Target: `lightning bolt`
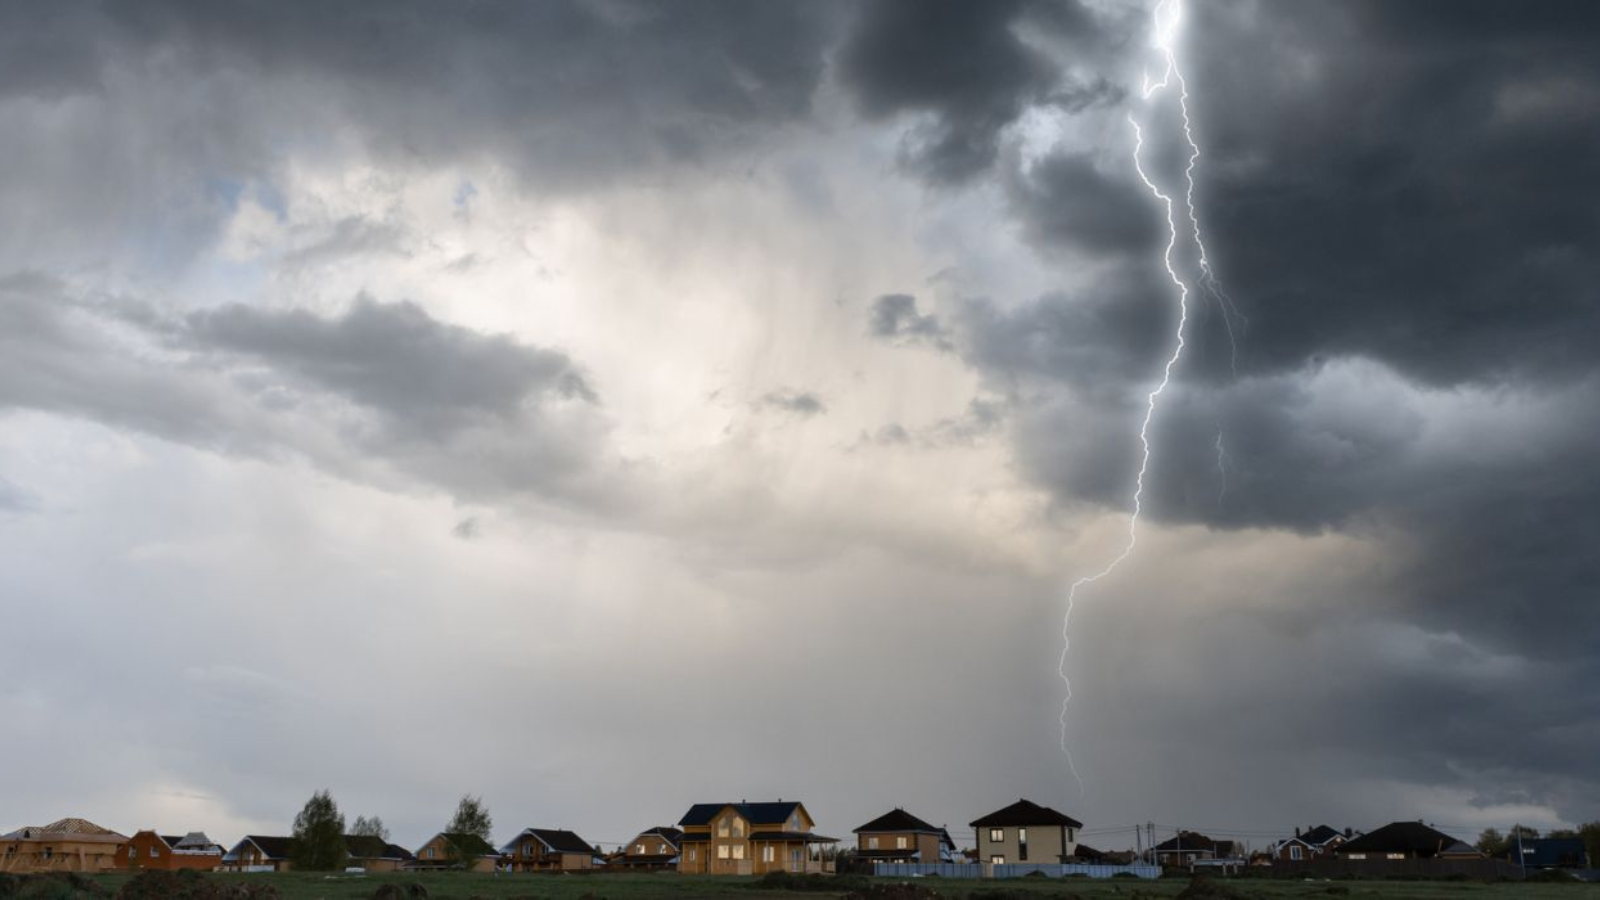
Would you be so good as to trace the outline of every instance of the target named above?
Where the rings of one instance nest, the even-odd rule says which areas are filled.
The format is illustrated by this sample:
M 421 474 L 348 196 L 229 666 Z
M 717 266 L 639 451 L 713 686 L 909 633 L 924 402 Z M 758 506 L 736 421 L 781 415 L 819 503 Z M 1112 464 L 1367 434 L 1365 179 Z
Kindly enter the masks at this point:
M 1191 289 L 1174 258 L 1181 237 L 1174 195 L 1163 190 L 1146 171 L 1143 164 L 1144 132 L 1139 121 L 1132 113 L 1127 117 L 1134 136 L 1133 166 L 1141 181 L 1164 209 L 1169 238 L 1162 252 L 1162 264 L 1174 288 L 1179 312 L 1171 353 L 1163 367 L 1160 380 L 1148 393 L 1139 432 L 1141 455 L 1134 486 L 1126 539 L 1121 550 L 1102 569 L 1073 581 L 1067 593 L 1062 630 L 1062 651 L 1057 671 L 1066 688 L 1060 716 L 1061 749 L 1082 795 L 1086 786 L 1072 759 L 1067 740 L 1067 717 L 1073 691 L 1065 667 L 1070 650 L 1070 621 L 1080 590 L 1109 576 L 1135 551 L 1152 448 L 1149 434 L 1160 402 L 1185 351 Z M 1216 300 L 1223 315 L 1236 371 L 1237 348 L 1232 319 L 1244 320 L 1214 275 L 1202 235 L 1195 199 L 1195 172 L 1201 155 L 1189 110 L 1187 85 L 1174 53 L 1183 17 L 1182 0 L 1160 0 L 1152 12 L 1152 42 L 1162 55 L 1164 70 L 1159 80 L 1151 80 L 1147 71 L 1143 80 L 1142 98 L 1147 102 L 1176 85 L 1178 108 L 1189 153 L 1184 171 L 1185 187 L 1183 202 L 1188 223 L 1184 238 L 1193 242 L 1198 255 L 1201 288 Z M 1223 463 L 1224 453 L 1220 431 L 1216 443 L 1220 467 Z

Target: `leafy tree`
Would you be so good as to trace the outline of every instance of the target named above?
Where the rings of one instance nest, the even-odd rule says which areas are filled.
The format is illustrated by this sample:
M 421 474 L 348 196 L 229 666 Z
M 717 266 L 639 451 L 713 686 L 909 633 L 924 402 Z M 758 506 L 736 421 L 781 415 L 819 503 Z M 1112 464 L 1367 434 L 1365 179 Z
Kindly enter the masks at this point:
M 1600 866 L 1600 820 L 1584 823 L 1577 830 L 1579 836 L 1584 840 L 1586 849 L 1590 859 L 1590 866 Z
M 1490 827 L 1482 831 L 1475 845 L 1478 850 L 1491 857 L 1499 856 L 1505 850 L 1505 838 L 1496 828 Z
M 347 852 L 344 840 L 345 821 L 327 789 L 313 795 L 295 819 L 291 847 L 291 860 L 295 869 L 309 871 L 339 871 L 346 866 Z
M 444 830 L 447 835 L 471 835 L 481 839 L 485 843 L 489 843 L 492 831 L 492 820 L 489 810 L 480 797 L 469 795 L 462 795 L 455 813 Z M 463 846 L 453 839 L 448 847 L 453 862 L 465 868 L 470 868 L 478 854 L 472 846 Z
M 355 835 L 376 837 L 386 842 L 390 839 L 390 833 L 386 826 L 378 815 L 370 818 L 363 816 L 358 816 L 350 827 L 350 834 Z

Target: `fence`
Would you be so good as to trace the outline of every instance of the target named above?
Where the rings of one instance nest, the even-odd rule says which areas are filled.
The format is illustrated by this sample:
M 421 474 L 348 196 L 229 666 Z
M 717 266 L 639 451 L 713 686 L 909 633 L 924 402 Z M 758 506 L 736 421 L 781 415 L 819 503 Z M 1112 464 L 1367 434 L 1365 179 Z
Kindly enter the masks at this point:
M 1491 859 L 1377 859 L 1355 860 L 1344 857 L 1295 861 L 1274 860 L 1270 868 L 1270 875 L 1281 878 L 1354 878 L 1368 880 L 1401 879 L 1440 879 L 1454 876 L 1478 880 L 1505 879 L 1510 880 L 1523 878 L 1522 869 L 1503 860 Z
M 1124 873 L 1147 879 L 1160 878 L 1161 872 L 1159 867 L 1147 865 L 1127 865 L 1029 864 L 1025 863 L 1007 864 L 924 864 L 876 863 L 872 870 L 874 875 L 890 877 L 920 877 L 932 875 L 949 878 L 1010 878 L 1027 876 L 1036 873 L 1055 878 L 1078 875 L 1093 878 L 1107 878 Z

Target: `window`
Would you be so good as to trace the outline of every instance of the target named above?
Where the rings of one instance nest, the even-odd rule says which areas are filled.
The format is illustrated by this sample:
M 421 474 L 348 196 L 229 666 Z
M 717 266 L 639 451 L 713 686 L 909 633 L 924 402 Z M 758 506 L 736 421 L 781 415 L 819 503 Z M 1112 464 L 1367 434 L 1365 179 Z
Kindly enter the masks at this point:
M 744 822 L 741 818 L 735 817 L 732 824 L 733 832 L 733 837 L 744 837 Z
M 1028 857 L 1027 828 L 1018 828 L 1019 861 L 1027 861 Z
M 742 844 L 733 845 L 733 858 L 736 860 L 743 860 L 745 857 L 745 846 Z
M 642 856 L 645 852 L 645 846 L 641 843 L 636 845 L 636 853 Z
M 691 848 L 688 853 L 688 857 L 691 862 L 697 861 L 697 851 L 695 848 Z
M 1367 858 L 1365 853 L 1348 853 L 1347 858 L 1351 860 L 1364 860 Z
M 669 852 L 667 844 L 663 843 L 658 845 L 658 853 L 664 855 Z M 641 853 L 642 851 L 642 844 L 641 846 Z
M 1386 858 L 1390 860 L 1402 860 L 1406 858 L 1405 853 L 1388 853 Z
M 130 861 L 136 859 L 138 856 L 138 852 L 137 847 L 130 845 L 129 847 L 128 856 Z
M 1289 858 L 1292 860 L 1301 860 L 1303 857 L 1303 849 L 1301 846 L 1296 844 L 1289 847 Z
M 989 831 L 989 840 L 992 842 L 1000 842 L 1004 841 L 1004 832 L 1003 828 L 991 828 Z
M 729 845 L 724 844 L 717 846 L 717 858 L 723 860 L 729 859 L 730 855 L 730 849 Z
M 896 849 L 907 849 L 908 845 L 908 838 L 904 836 L 896 836 Z
M 435 858 L 435 848 L 425 848 L 425 857 L 430 859 Z
M 1005 857 L 1002 855 L 992 855 L 990 858 L 990 863 L 996 865 L 1001 865 L 1005 864 Z
M 770 843 L 762 846 L 762 861 L 766 863 L 770 863 L 774 861 L 775 857 L 775 849 Z
M 790 852 L 790 857 L 791 863 L 798 864 L 801 860 L 801 851 L 798 849 L 792 849 Z
M 158 847 L 152 846 L 149 853 L 150 857 L 155 858 L 160 857 L 160 852 Z
M 1068 842 L 1076 842 L 1075 832 L 1075 828 L 1069 826 L 1067 830 Z
M 876 836 L 868 838 L 868 849 L 874 850 L 879 848 L 879 840 Z
M 724 818 L 718 822 L 718 836 L 725 838 L 730 836 L 730 818 Z

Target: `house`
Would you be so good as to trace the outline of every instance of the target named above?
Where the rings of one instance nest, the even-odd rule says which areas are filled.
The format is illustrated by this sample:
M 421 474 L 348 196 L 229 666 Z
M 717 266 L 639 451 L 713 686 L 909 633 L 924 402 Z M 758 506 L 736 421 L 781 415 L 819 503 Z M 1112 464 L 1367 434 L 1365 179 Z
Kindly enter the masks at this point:
M 290 862 L 292 837 L 283 836 L 246 835 L 223 856 L 221 867 L 223 871 L 238 872 L 270 872 L 287 871 L 292 867 Z
M 565 871 L 593 869 L 596 849 L 571 830 L 526 828 L 499 850 L 500 854 L 507 858 L 513 871 L 529 872 L 536 871 Z
M 675 870 L 677 866 L 683 832 L 677 828 L 666 826 L 657 826 L 640 833 L 620 848 L 617 853 L 608 858 L 608 864 L 614 868 L 633 871 Z
M 678 870 L 684 873 L 730 875 L 758 875 L 773 871 L 822 872 L 823 864 L 810 858 L 812 845 L 837 843 L 837 839 L 813 834 L 814 822 L 801 802 L 771 802 L 705 803 L 693 805 L 677 824 L 682 830 Z
M 982 862 L 993 864 L 1007 864 L 1027 862 L 1050 863 L 1064 863 L 1075 855 L 1078 830 L 1082 828 L 1082 823 L 1053 809 L 1020 798 L 1016 803 L 981 817 L 970 823 L 977 833 L 977 857 Z
M 1438 831 L 1419 821 L 1411 822 L 1395 822 L 1345 842 L 1334 851 L 1338 857 L 1349 860 L 1393 860 L 1434 858 L 1458 843 L 1458 839 Z
M 1506 858 L 1514 864 L 1530 869 L 1569 868 L 1591 869 L 1592 864 L 1583 838 L 1548 838 L 1540 839 L 1524 838 L 1519 842 L 1513 837 Z
M 466 868 L 471 871 L 484 872 L 495 872 L 498 867 L 500 856 L 489 842 L 476 834 L 464 833 L 446 833 L 440 832 L 418 849 L 408 868 L 430 869 Z
M 893 862 L 924 862 L 929 863 L 952 862 L 957 848 L 946 829 L 933 826 L 899 807 L 853 830 L 858 837 L 857 858 L 874 861 Z
M 1154 847 L 1157 864 L 1165 866 L 1189 867 L 1202 860 L 1238 859 L 1240 849 L 1235 841 L 1227 840 L 1215 840 L 1197 832 L 1180 831 L 1178 835 Z
M 368 872 L 393 872 L 409 867 L 416 861 L 414 855 L 404 848 L 373 835 L 344 835 L 348 858 L 347 867 Z
M 27 826 L 0 836 L 0 872 L 19 873 L 58 872 L 100 872 L 115 868 L 117 850 L 130 839 L 125 836 L 80 818 L 66 818 L 43 826 Z
M 1290 861 L 1295 861 L 1326 857 L 1342 844 L 1354 836 L 1352 830 L 1348 828 L 1341 832 L 1326 825 L 1319 825 L 1303 830 L 1296 828 L 1294 837 L 1282 840 L 1273 846 L 1271 856 L 1275 859 Z
M 209 871 L 221 867 L 224 856 L 224 848 L 210 840 L 203 832 L 191 832 L 182 837 L 159 835 L 152 830 L 141 830 L 131 837 L 116 852 L 115 865 L 118 869 L 139 870 L 163 870 L 172 871 L 188 869 Z
M 1485 854 L 1477 848 L 1460 840 L 1456 840 L 1436 854 L 1438 859 L 1461 860 L 1479 860 L 1487 858 Z

